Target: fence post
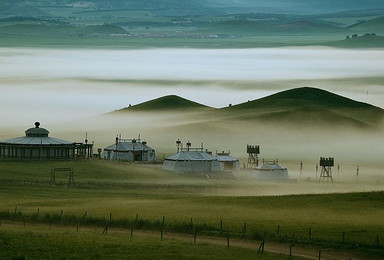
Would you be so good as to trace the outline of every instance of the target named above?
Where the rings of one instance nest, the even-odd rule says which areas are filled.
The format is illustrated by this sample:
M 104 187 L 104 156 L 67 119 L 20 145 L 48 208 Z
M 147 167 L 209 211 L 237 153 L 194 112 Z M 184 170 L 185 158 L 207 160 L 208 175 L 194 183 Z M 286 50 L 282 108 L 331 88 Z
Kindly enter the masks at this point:
M 130 237 L 133 237 L 133 233 L 134 225 L 132 222 L 131 226 Z
M 63 209 L 61 209 L 60 214 L 60 221 L 62 219 L 63 213 Z
M 18 208 L 19 207 L 15 206 L 14 213 L 15 216 L 17 213 Z
M 37 217 L 39 217 L 40 212 L 40 208 L 38 208 L 37 211 Z
M 345 243 L 345 232 L 343 230 L 342 237 L 342 243 Z
M 277 230 L 277 234 L 280 234 L 280 225 L 278 225 Z
M 246 234 L 247 228 L 247 224 L 248 223 L 244 222 L 243 227 L 243 236 L 247 235 Z
M 230 238 L 228 233 L 227 240 L 227 248 L 229 248 L 230 242 Z
M 163 216 L 162 219 L 162 225 L 164 225 L 165 221 L 165 216 Z
M 259 252 L 263 253 L 264 252 L 264 248 L 265 240 L 263 240 L 258 249 L 258 253 L 261 253 Z
M 321 250 L 319 250 L 318 259 L 321 260 Z
M 191 225 L 191 229 L 193 229 L 193 225 L 194 227 L 193 222 L 193 218 L 191 217 L 190 221 Z
M 139 216 L 140 215 L 136 214 L 135 222 L 139 221 L 138 220 Z
M 109 221 L 113 220 L 112 219 L 112 212 L 110 212 L 109 215 Z
M 313 239 L 312 238 L 312 230 L 310 226 L 309 231 L 309 240 Z
M 292 257 L 292 245 L 290 245 L 289 252 L 289 259 L 293 258 Z
M 377 233 L 376 240 L 376 245 L 378 248 L 379 244 L 379 236 Z
M 224 232 L 223 231 L 223 222 L 221 219 L 220 224 L 220 233 Z
M 197 233 L 195 230 L 194 235 L 194 243 L 196 243 Z
M 163 240 L 163 229 L 161 228 L 160 232 L 161 240 Z

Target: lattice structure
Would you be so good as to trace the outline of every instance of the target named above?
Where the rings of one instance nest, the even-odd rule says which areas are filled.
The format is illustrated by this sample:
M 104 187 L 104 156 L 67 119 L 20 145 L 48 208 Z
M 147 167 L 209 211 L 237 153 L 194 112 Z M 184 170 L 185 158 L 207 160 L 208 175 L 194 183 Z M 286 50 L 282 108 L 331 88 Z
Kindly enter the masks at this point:
M 247 145 L 247 152 L 249 156 L 248 155 L 248 159 L 247 168 L 254 168 L 258 166 L 259 159 L 258 156 L 260 153 L 260 149 L 259 145 Z
M 320 157 L 320 166 L 321 168 L 320 181 L 331 180 L 331 182 L 333 182 L 332 175 L 332 167 L 334 167 L 334 158 L 329 157 L 329 158 Z

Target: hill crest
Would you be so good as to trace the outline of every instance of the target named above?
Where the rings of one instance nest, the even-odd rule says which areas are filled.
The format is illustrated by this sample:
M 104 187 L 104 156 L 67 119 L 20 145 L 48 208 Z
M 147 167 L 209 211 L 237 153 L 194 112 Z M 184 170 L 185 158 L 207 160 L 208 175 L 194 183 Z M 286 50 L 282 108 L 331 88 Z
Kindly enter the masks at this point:
M 131 106 L 118 110 L 118 112 L 143 111 L 147 112 L 168 111 L 173 111 L 171 110 L 178 111 L 197 110 L 208 109 L 212 109 L 212 108 L 196 102 L 186 99 L 176 95 L 168 95 L 162 97 L 151 100 L 135 105 Z

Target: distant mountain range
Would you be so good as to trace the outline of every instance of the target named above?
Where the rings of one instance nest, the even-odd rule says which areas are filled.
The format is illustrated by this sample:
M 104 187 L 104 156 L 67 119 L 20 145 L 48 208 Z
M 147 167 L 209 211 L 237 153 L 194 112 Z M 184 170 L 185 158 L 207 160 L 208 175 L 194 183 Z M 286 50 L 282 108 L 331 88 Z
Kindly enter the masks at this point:
M 122 9 L 135 9 L 158 10 L 162 9 L 193 10 L 197 10 L 212 9 L 213 12 L 216 9 L 222 9 L 232 13 L 257 12 L 280 13 L 305 13 L 312 14 L 336 12 L 355 10 L 382 9 L 383 5 L 382 0 L 340 0 L 336 1 L 332 0 L 324 0 L 320 1 L 316 0 L 191 0 L 187 1 L 171 0 L 132 0 L 128 1 L 122 0 L 89 0 L 85 1 L 71 0 L 37 0 L 33 1 L 23 0 L 0 0 L 0 9 L 9 9 L 13 7 L 27 6 L 28 7 L 61 7 L 82 6 L 97 9 L 111 10 Z
M 245 102 L 240 104 L 218 109 L 213 108 L 176 96 L 166 96 L 126 108 L 117 111 L 112 113 L 113 114 L 144 112 L 154 113 L 159 112 L 163 113 L 180 112 L 202 112 L 202 118 L 211 118 L 211 120 L 240 121 L 249 121 L 269 123 L 278 123 L 280 122 L 306 125 L 316 123 L 338 126 L 351 126 L 367 128 L 377 128 L 384 118 L 384 110 L 378 107 L 365 103 L 356 101 L 321 89 L 307 87 L 303 87 L 280 92 L 260 99 Z

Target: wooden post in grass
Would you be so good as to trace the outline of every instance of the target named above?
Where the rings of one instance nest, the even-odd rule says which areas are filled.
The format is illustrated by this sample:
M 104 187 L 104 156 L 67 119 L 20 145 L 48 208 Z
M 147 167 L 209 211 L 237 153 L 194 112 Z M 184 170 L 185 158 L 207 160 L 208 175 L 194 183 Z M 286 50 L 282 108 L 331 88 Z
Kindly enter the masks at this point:
M 376 240 L 376 245 L 378 248 L 379 244 L 379 236 L 377 233 Z
M 130 237 L 133 237 L 133 233 L 134 227 L 133 222 L 131 225 Z
M 136 215 L 135 222 L 138 222 L 139 215 L 137 213 Z
M 313 239 L 312 238 L 312 230 L 310 226 L 309 228 L 309 240 Z
M 19 207 L 15 206 L 14 213 L 15 216 L 17 213 L 18 208 Z
M 195 230 L 194 235 L 194 241 L 193 239 L 194 243 L 196 243 L 197 233 Z
M 61 209 L 60 214 L 60 221 L 62 219 L 63 213 L 63 209 Z
M 292 245 L 290 245 L 289 252 L 289 259 L 292 259 Z
M 190 220 L 191 228 L 192 230 L 193 228 L 193 220 L 192 216 Z
M 321 250 L 319 250 L 318 256 L 318 260 L 321 260 Z
M 86 210 L 84 213 L 84 221 L 87 217 L 88 211 Z
M 223 231 L 223 222 L 221 219 L 220 224 L 220 233 L 224 232 Z
M 247 224 L 248 223 L 244 222 L 243 227 L 243 236 L 247 235 L 246 234 L 247 228 Z
M 112 212 L 110 212 L 109 215 L 109 221 L 113 220 L 112 219 Z
M 277 230 L 277 234 L 280 234 L 280 225 L 278 225 Z
M 40 208 L 37 208 L 37 217 L 39 217 L 40 212 Z
M 107 236 L 108 229 L 108 225 L 106 225 L 102 233 L 103 235 L 105 233 Z
M 227 248 L 229 248 L 230 242 L 230 238 L 228 233 L 227 238 Z
M 163 216 L 162 219 L 162 225 L 164 225 L 165 221 L 165 216 Z
M 161 240 L 163 240 L 163 229 L 161 227 L 160 234 Z
M 258 253 L 264 253 L 264 250 L 265 240 L 263 240 L 258 249 Z

